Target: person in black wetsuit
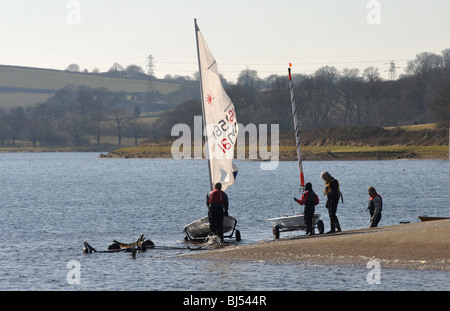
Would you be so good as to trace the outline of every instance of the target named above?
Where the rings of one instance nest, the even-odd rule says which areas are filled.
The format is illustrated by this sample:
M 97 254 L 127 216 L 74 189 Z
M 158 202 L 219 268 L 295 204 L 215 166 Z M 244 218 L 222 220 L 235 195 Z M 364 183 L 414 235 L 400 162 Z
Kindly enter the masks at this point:
M 338 203 L 339 203 L 339 199 L 341 195 L 339 187 L 339 182 L 335 179 L 326 171 L 321 173 L 321 177 L 325 182 L 325 186 L 324 193 L 327 197 L 326 207 L 328 211 L 330 219 L 330 225 L 331 229 L 328 233 L 342 232 L 339 221 L 336 215 Z
M 368 188 L 368 193 L 370 197 L 369 199 L 368 208 L 367 208 L 370 212 L 370 227 L 377 227 L 380 220 L 381 220 L 382 204 L 383 206 L 382 198 L 376 191 L 374 187 L 370 186 Z
M 210 226 L 210 231 L 216 235 L 223 239 L 223 217 L 228 214 L 228 208 L 229 204 L 228 202 L 228 198 L 225 192 L 221 190 L 222 184 L 219 182 L 215 184 L 215 189 L 208 194 L 206 198 L 206 203 L 208 207 L 208 215 Z
M 297 203 L 301 205 L 305 205 L 304 212 L 304 219 L 306 226 L 306 235 L 314 235 L 313 224 L 313 219 L 316 205 L 319 204 L 319 199 L 312 189 L 312 184 L 308 182 L 305 186 L 305 191 L 302 195 L 301 199 L 299 200 L 295 198 L 294 199 Z

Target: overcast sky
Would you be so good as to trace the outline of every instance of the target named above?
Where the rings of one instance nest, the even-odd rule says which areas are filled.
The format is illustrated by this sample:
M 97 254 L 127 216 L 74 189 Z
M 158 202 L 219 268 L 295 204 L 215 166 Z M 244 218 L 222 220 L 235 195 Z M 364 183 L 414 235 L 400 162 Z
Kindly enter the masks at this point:
M 397 67 L 405 67 L 407 60 L 414 59 L 416 54 L 425 51 L 439 53 L 450 46 L 450 0 L 444 0 L 264 0 L 93 0 L 0 0 L 0 64 L 59 69 L 66 69 L 69 64 L 76 63 L 83 69 L 91 70 L 96 67 L 102 71 L 107 71 L 116 61 L 125 67 L 131 64 L 139 65 L 146 71 L 147 56 L 152 55 L 154 59 L 156 77 L 163 78 L 166 74 L 190 76 L 198 70 L 193 19 L 197 18 L 198 25 L 219 65 L 219 70 L 229 81 L 235 81 L 240 71 L 247 67 L 258 72 L 260 78 L 273 74 L 285 75 L 289 61 L 293 63 L 293 72 L 310 74 L 324 65 L 334 66 L 340 70 L 344 68 L 365 68 L 369 66 L 377 67 L 384 78 L 388 75 L 389 61 L 394 60 Z M 397 74 L 402 73 L 402 68 L 397 68 Z

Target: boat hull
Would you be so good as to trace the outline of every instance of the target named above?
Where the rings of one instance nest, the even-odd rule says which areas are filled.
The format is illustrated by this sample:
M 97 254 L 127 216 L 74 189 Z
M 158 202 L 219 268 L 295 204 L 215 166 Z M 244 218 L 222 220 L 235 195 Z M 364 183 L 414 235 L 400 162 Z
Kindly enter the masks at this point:
M 295 215 L 287 216 L 282 216 L 274 218 L 267 219 L 272 225 L 274 227 L 278 226 L 279 229 L 284 230 L 306 230 L 306 224 L 304 221 L 304 214 L 299 214 Z M 320 218 L 320 214 L 314 214 L 313 221 L 313 225 L 317 224 Z
M 419 219 L 423 222 L 428 221 L 441 220 L 446 219 L 450 219 L 450 217 L 445 217 L 429 216 L 418 216 Z
M 298 215 L 284 216 L 282 215 L 279 217 L 267 219 L 273 226 L 273 234 L 275 239 L 280 238 L 280 232 L 300 230 L 306 230 L 306 225 L 304 221 L 304 214 L 296 214 Z M 314 214 L 313 219 L 313 232 L 308 234 L 314 234 L 314 229 L 316 226 L 320 234 L 324 233 L 324 225 L 322 220 L 320 220 L 320 214 Z
M 186 234 L 188 239 L 193 240 L 204 239 L 211 233 L 209 220 L 207 216 L 206 216 L 191 223 L 185 226 L 183 230 Z M 234 233 L 237 221 L 234 217 L 226 215 L 223 219 L 223 229 L 224 237 L 231 237 Z

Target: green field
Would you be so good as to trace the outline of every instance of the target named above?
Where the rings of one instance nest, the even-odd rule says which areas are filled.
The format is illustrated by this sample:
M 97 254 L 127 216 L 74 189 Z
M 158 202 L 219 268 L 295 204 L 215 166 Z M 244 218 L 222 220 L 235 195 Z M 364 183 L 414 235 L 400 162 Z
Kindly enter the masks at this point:
M 77 73 L 56 70 L 24 67 L 5 66 L 0 66 L 0 108 L 13 108 L 20 105 L 24 107 L 45 101 L 53 95 L 58 90 L 68 85 L 85 85 L 91 88 L 105 87 L 114 92 L 118 92 L 123 91 L 127 93 L 142 92 L 146 92 L 147 88 L 147 81 L 145 80 L 107 77 L 98 75 Z M 155 80 L 154 84 L 155 90 L 162 94 L 166 94 L 173 91 L 177 91 L 181 83 L 177 82 Z M 5 88 L 13 88 L 6 91 Z

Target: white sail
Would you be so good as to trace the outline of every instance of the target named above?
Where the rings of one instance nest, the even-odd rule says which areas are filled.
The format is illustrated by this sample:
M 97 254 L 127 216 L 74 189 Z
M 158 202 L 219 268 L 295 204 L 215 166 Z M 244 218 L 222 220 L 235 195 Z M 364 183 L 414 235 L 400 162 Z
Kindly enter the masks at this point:
M 292 109 L 294 126 L 296 141 L 296 145 L 297 157 L 299 166 L 300 180 L 300 187 L 302 194 L 303 192 L 305 187 L 305 183 L 302 163 L 301 146 L 299 129 L 296 111 L 295 97 L 294 92 L 292 79 L 291 72 L 291 68 L 292 64 L 290 62 L 288 70 L 289 78 L 290 92 Z
M 206 137 L 206 147 L 209 166 L 210 178 L 210 186 L 211 190 L 216 182 L 222 182 L 222 191 L 234 182 L 237 171 L 237 167 L 232 162 L 234 155 L 234 147 L 238 133 L 238 129 L 234 105 L 226 93 L 222 85 L 217 64 L 206 43 L 204 38 L 199 29 L 195 19 L 195 29 L 196 33 L 201 91 L 203 119 Z

